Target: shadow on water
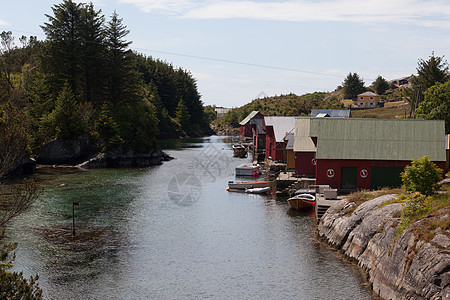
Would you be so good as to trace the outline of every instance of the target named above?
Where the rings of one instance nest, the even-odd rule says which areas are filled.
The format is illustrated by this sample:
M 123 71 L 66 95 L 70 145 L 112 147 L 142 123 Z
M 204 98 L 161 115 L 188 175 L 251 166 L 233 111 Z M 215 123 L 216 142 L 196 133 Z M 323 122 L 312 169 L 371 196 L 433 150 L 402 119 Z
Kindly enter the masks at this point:
M 179 139 L 173 139 L 159 140 L 158 143 L 163 150 L 180 150 L 188 148 L 202 148 L 206 145 L 203 144 L 209 143 L 210 139 L 211 138 L 181 138 Z

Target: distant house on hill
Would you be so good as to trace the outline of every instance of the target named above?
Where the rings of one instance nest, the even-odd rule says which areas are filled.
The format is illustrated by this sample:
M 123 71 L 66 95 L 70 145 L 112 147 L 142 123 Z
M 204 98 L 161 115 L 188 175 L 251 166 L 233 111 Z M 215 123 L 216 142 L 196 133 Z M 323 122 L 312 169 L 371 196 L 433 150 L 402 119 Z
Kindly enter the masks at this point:
M 378 105 L 381 99 L 381 96 L 375 93 L 371 92 L 364 92 L 366 93 L 359 94 L 357 95 L 357 99 L 355 102 L 356 106 L 360 108 L 373 108 L 378 107 Z
M 232 110 L 232 108 L 216 107 L 215 110 L 217 117 L 218 118 L 222 117 L 227 113 Z
M 311 117 L 323 117 L 342 118 L 350 118 L 351 116 L 351 110 L 349 109 L 312 109 L 311 113 Z

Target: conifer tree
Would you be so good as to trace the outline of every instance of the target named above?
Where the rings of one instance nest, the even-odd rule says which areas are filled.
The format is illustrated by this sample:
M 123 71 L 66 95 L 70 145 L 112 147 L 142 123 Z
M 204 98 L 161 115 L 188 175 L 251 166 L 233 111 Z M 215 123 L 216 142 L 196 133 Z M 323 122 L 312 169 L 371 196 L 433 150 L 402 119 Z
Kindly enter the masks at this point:
M 342 86 L 343 88 L 344 98 L 347 99 L 354 99 L 356 98 L 358 94 L 362 93 L 367 89 L 365 89 L 363 80 L 361 79 L 357 73 L 349 73 L 347 77 L 345 79 Z
M 191 123 L 190 118 L 191 120 L 191 116 L 188 109 L 185 104 L 183 98 L 180 98 L 180 100 L 177 106 L 175 115 L 176 119 L 176 120 L 179 124 L 181 128 L 184 132 L 188 132 L 190 131 Z
M 58 97 L 55 108 L 51 114 L 51 119 L 53 120 L 53 124 L 57 132 L 57 136 L 66 141 L 70 139 L 78 136 L 83 133 L 83 128 L 81 118 L 78 113 L 78 105 L 72 92 L 68 84 L 65 84 L 63 88 Z
M 374 81 L 372 85 L 375 91 L 378 95 L 383 95 L 389 88 L 389 84 L 386 79 L 385 80 L 382 76 L 378 76 L 376 80 Z

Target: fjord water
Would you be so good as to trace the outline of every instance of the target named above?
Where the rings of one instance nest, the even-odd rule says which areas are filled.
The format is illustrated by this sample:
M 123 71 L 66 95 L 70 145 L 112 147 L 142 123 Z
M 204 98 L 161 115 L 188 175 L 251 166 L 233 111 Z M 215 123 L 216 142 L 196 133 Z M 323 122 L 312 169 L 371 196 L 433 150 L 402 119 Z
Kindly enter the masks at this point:
M 357 268 L 344 262 L 337 253 L 316 241 L 314 215 L 289 212 L 286 201 L 270 196 L 226 192 L 227 180 L 234 180 L 234 166 L 252 160 L 232 158 L 231 141 L 222 137 L 211 137 L 202 139 L 165 142 L 163 146 L 169 154 L 176 158 L 159 166 L 139 170 L 123 169 L 82 170 L 70 169 L 43 169 L 36 175 L 45 189 L 42 199 L 28 212 L 15 219 L 7 231 L 7 240 L 18 242 L 14 270 L 23 271 L 25 276 L 37 274 L 46 299 L 188 299 L 192 298 L 235 299 L 265 298 L 276 299 L 372 299 L 371 293 L 364 283 Z M 72 202 L 80 203 L 75 207 L 76 237 L 71 238 Z

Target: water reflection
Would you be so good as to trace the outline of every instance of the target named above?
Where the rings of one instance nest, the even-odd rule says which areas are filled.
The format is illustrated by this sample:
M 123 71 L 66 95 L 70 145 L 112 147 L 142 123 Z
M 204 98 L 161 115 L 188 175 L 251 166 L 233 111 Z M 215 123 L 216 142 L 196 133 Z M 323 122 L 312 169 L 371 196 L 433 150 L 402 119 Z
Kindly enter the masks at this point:
M 371 299 L 370 292 L 362 286 L 362 279 L 332 251 L 314 241 L 314 220 L 313 215 L 289 212 L 285 199 L 278 199 L 273 195 L 253 195 L 226 192 L 228 180 L 235 180 L 234 167 L 244 161 L 251 162 L 250 158 L 244 160 L 233 158 L 228 146 L 219 136 L 201 140 L 200 147 L 166 150 L 177 159 L 152 168 L 137 170 L 45 170 L 37 175 L 45 187 L 44 199 L 33 210 L 17 219 L 8 231 L 8 238 L 19 243 L 15 268 L 24 271 L 25 275 L 40 273 L 40 283 L 48 299 L 115 299 L 232 298 L 245 298 L 346 299 L 350 298 Z M 76 209 L 76 238 L 71 238 L 72 200 L 81 203 Z M 180 205 L 188 194 L 197 200 L 187 205 Z

